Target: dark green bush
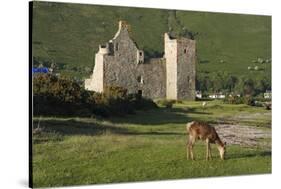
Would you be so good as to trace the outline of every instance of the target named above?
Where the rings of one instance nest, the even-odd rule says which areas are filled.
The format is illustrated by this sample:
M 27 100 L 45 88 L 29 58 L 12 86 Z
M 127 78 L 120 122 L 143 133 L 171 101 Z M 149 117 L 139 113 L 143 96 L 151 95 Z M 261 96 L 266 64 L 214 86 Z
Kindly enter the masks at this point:
M 164 99 L 162 100 L 158 100 L 157 102 L 158 104 L 167 108 L 172 108 L 174 103 L 178 102 L 175 100 L 168 100 Z
M 79 85 L 76 81 L 65 78 L 59 78 L 50 74 L 35 74 L 33 77 L 33 101 L 34 115 L 49 115 L 72 116 L 90 116 L 94 114 L 106 117 L 106 116 L 132 114 L 137 110 L 151 109 L 158 106 L 151 100 L 143 98 L 137 94 L 127 94 L 127 90 L 121 87 L 114 86 L 106 87 L 104 93 L 98 93 L 85 90 L 83 86 Z
M 271 110 L 272 108 L 272 103 L 271 102 L 268 102 L 264 103 L 264 106 L 266 110 Z
M 254 106 L 255 104 L 254 98 L 252 96 L 248 95 L 244 96 L 244 104 L 251 105 L 249 106 Z
M 153 100 L 141 97 L 139 94 L 129 94 L 128 97 L 129 101 L 133 106 L 134 108 L 135 106 L 136 110 L 146 110 L 153 109 L 158 107 L 153 101 Z
M 176 103 L 181 104 L 183 104 L 183 101 L 181 100 L 177 100 Z
M 232 96 L 230 96 L 224 99 L 224 103 L 233 104 L 244 104 L 252 106 L 256 106 L 254 105 L 260 106 L 256 103 L 254 102 L 257 102 L 253 96 L 249 95 L 245 95 L 244 97 Z
M 244 102 L 242 97 L 234 96 L 229 96 L 224 99 L 224 103 L 231 104 L 243 104 Z

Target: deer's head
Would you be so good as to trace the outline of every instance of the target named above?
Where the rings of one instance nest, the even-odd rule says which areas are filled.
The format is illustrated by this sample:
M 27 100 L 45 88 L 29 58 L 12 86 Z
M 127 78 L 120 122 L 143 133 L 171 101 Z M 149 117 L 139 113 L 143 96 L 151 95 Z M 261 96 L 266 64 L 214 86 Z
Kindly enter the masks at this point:
M 222 144 L 218 146 L 219 153 L 220 155 L 220 157 L 223 161 L 225 159 L 226 147 L 226 142 L 222 143 Z

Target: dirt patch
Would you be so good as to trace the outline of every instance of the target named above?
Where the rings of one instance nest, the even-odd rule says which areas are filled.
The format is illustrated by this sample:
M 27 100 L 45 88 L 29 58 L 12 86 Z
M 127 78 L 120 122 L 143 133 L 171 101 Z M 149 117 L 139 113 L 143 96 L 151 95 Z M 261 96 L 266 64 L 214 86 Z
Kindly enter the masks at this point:
M 271 148 L 271 135 L 272 137 L 271 129 L 267 129 L 271 128 L 271 124 L 262 128 L 256 127 L 252 125 L 246 125 L 245 122 L 249 122 L 254 121 L 262 117 L 267 116 L 265 117 L 271 116 L 271 112 L 269 113 L 263 113 L 243 114 L 237 115 L 227 118 L 221 120 L 216 124 L 214 124 L 215 127 L 218 133 L 222 140 L 227 142 L 229 144 L 233 144 L 250 147 L 256 147 Z
M 217 131 L 221 139 L 229 144 L 233 144 L 252 147 L 271 147 L 271 130 L 267 129 L 261 129 L 256 127 L 243 125 L 238 125 L 218 124 L 220 125 L 215 125 Z

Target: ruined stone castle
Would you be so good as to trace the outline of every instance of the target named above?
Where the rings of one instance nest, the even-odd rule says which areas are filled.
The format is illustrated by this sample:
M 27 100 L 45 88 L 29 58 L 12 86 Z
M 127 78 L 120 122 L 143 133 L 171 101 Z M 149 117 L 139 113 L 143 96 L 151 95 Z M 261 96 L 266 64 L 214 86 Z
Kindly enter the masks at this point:
M 181 100 L 191 100 L 195 99 L 195 74 L 196 46 L 195 41 L 187 38 L 180 38 L 174 39 L 170 37 L 168 33 L 164 33 L 164 56 L 161 58 L 153 58 L 146 60 L 144 58 L 144 51 L 138 48 L 135 42 L 130 37 L 128 29 L 129 25 L 123 21 L 119 21 L 119 28 L 113 39 L 104 45 L 100 45 L 98 51 L 95 56 L 95 64 L 93 72 L 90 78 L 85 80 L 85 89 L 103 93 L 105 86 L 119 86 L 127 89 L 129 93 L 137 93 L 149 98 L 163 98 Z

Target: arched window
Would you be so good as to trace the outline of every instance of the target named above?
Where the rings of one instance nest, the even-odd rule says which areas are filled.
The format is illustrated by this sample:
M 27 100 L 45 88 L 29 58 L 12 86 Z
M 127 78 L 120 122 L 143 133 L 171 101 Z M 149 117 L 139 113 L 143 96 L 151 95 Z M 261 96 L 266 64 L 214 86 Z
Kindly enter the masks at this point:
M 143 77 L 142 76 L 138 76 L 137 79 L 138 83 L 143 84 Z
M 137 58 L 137 64 L 140 64 L 144 62 L 144 53 L 142 51 L 138 51 Z
M 192 82 L 192 78 L 191 80 L 190 76 L 187 76 L 188 85 L 189 84 L 193 83 Z

